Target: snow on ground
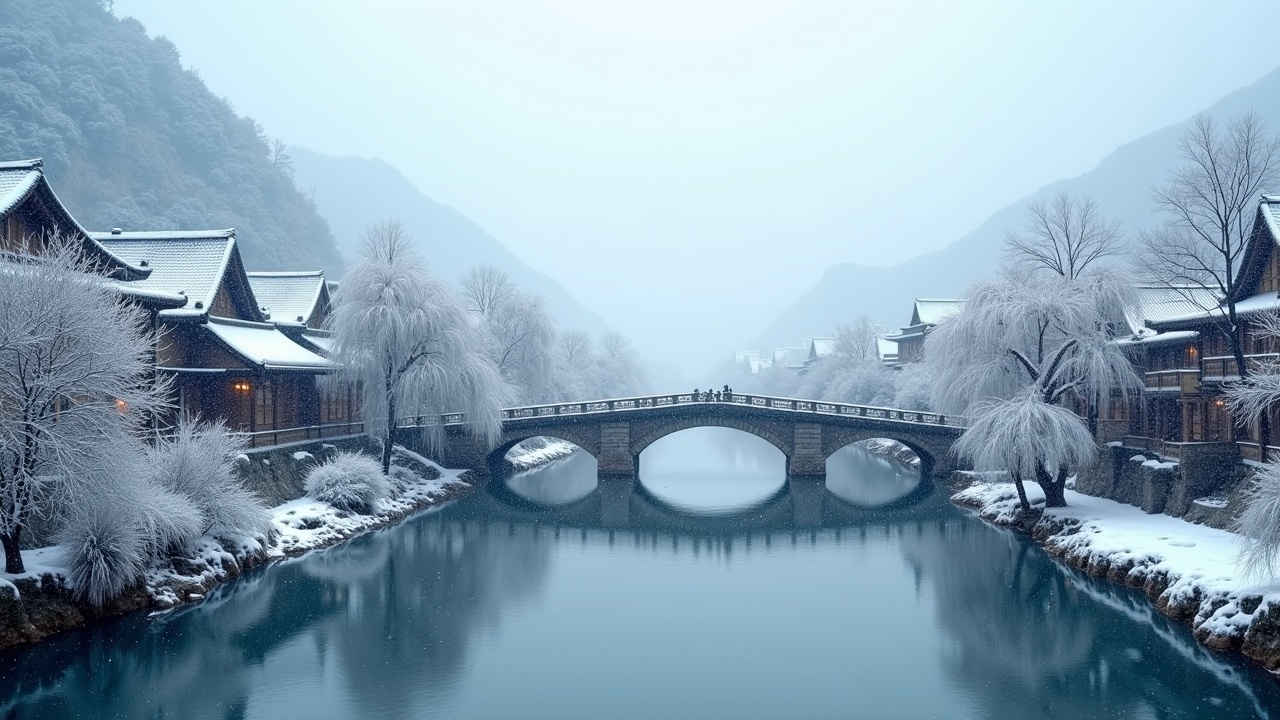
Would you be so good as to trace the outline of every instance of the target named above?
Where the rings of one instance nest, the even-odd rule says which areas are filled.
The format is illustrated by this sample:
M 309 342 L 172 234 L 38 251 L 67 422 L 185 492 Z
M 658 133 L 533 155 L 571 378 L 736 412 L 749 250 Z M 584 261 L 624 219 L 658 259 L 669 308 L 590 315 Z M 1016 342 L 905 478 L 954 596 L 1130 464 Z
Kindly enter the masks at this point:
M 361 515 L 340 510 L 326 503 L 305 496 L 272 508 L 273 520 L 281 535 L 267 552 L 270 557 L 290 556 L 329 545 L 369 529 L 381 526 L 435 500 L 454 486 L 465 483 L 458 479 L 459 470 L 446 470 L 420 456 L 397 449 L 397 454 L 402 454 L 438 470 L 441 477 L 430 480 L 421 478 L 404 488 L 395 498 L 381 501 L 375 513 L 371 515 Z
M 300 498 L 269 509 L 278 534 L 268 546 L 253 538 L 217 538 L 205 535 L 185 557 L 157 561 L 145 573 L 145 587 L 155 607 L 166 608 L 185 602 L 202 599 L 204 592 L 219 582 L 239 574 L 244 567 L 264 560 L 297 555 L 342 541 L 362 532 L 389 524 L 465 485 L 459 477 L 465 471 L 445 469 L 421 456 L 397 447 L 393 457 L 393 472 L 399 469 L 396 478 L 411 478 L 401 483 L 394 497 L 381 501 L 373 515 L 363 515 L 347 512 L 308 497 Z M 51 546 L 22 551 L 26 573 L 14 575 L 0 573 L 0 592 L 9 587 L 17 595 L 15 580 L 52 576 L 62 583 L 68 584 L 62 547 Z M 434 469 L 439 476 L 429 480 L 413 469 L 414 464 Z
M 1163 612 L 1189 620 L 1199 638 L 1212 646 L 1237 647 L 1251 624 L 1271 605 L 1280 611 L 1280 580 L 1249 577 L 1238 560 L 1242 538 L 1239 534 L 1195 524 L 1163 514 L 1147 514 L 1138 507 L 1066 490 L 1067 507 L 1047 509 L 1033 531 L 1051 553 L 1066 559 L 1070 564 L 1147 591 Z M 952 496 L 956 503 L 976 509 L 981 517 L 996 524 L 1016 524 L 1021 514 L 1015 488 L 1011 483 L 976 484 Z M 1043 509 L 1044 495 L 1036 483 L 1026 483 L 1026 493 L 1033 506 Z
M 508 456 L 508 460 L 515 470 L 526 470 L 570 455 L 577 451 L 578 447 L 565 441 L 549 438 L 545 438 L 542 446 L 521 444 L 516 446 Z

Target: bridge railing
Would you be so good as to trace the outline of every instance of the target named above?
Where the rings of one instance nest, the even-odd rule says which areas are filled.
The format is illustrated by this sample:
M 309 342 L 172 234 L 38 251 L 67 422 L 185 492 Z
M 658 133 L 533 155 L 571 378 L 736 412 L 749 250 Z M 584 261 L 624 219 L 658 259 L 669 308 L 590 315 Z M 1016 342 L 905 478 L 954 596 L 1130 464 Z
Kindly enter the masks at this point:
M 718 398 L 713 394 L 676 393 L 671 394 L 540 405 L 503 409 L 502 420 L 513 420 L 600 414 L 698 404 L 745 406 L 810 414 L 855 417 L 936 426 L 964 427 L 965 418 L 930 412 L 822 401 L 738 393 L 722 394 Z M 452 413 L 441 416 L 439 422 L 446 426 L 467 424 L 465 413 Z M 416 418 L 412 424 L 422 425 L 425 418 Z

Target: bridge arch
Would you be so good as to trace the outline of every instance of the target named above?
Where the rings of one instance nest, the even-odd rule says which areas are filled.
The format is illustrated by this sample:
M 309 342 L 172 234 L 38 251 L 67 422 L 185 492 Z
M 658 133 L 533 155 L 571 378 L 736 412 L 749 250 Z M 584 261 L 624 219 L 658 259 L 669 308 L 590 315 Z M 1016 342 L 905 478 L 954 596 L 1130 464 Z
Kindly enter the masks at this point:
M 950 452 L 949 445 L 941 448 L 920 439 L 913 437 L 908 433 L 882 432 L 873 429 L 835 428 L 828 427 L 824 430 L 822 448 L 824 460 L 829 458 L 841 449 L 862 441 L 877 439 L 886 439 L 898 442 L 914 452 L 920 460 L 920 471 L 922 482 L 928 482 L 939 463 Z
M 633 426 L 630 448 L 630 453 L 638 461 L 640 454 L 653 443 L 667 436 L 683 430 L 706 427 L 722 427 L 738 430 L 768 442 L 781 452 L 785 458 L 790 459 L 794 451 L 794 439 L 773 424 L 765 423 L 734 415 L 709 415 L 674 417 L 641 428 Z
M 581 428 L 570 425 L 560 427 L 543 427 L 528 429 L 518 429 L 505 431 L 499 441 L 487 454 L 487 465 L 491 471 L 504 469 L 505 456 L 513 447 L 521 442 L 537 437 L 545 437 L 571 443 L 594 457 L 599 457 L 599 431 L 592 428 Z

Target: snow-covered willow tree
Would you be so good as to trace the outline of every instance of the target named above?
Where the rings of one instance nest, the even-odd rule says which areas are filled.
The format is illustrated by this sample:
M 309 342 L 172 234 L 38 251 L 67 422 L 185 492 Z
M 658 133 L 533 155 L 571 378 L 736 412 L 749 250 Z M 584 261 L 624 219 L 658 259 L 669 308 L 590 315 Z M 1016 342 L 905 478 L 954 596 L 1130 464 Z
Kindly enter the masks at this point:
M 168 385 L 155 379 L 151 359 L 157 338 L 143 309 L 124 300 L 69 243 L 55 238 L 39 257 L 19 256 L 0 263 L 0 534 L 8 573 L 24 572 L 20 548 L 23 532 L 36 514 L 48 517 L 63 513 L 70 501 L 92 502 L 104 489 L 95 485 L 115 476 L 109 465 L 119 449 L 139 445 L 137 438 L 166 404 Z
M 384 473 L 389 471 L 395 427 L 408 417 L 425 417 L 424 430 L 428 444 L 438 444 L 444 437 L 439 415 L 454 412 L 465 412 L 472 432 L 493 441 L 500 430 L 500 411 L 513 394 L 486 352 L 486 338 L 456 294 L 443 282 L 430 276 L 414 249 L 412 239 L 398 221 L 377 223 L 364 232 L 360 252 L 333 299 L 334 308 L 327 322 L 334 335 L 334 360 L 341 366 L 332 381 L 361 387 L 366 431 L 383 439 L 382 465 Z
M 1242 558 L 1246 568 L 1252 574 L 1267 577 L 1275 576 L 1280 555 L 1280 463 L 1273 455 L 1266 464 L 1256 470 L 1245 508 L 1236 520 L 1237 529 L 1244 538 Z M 1261 359 L 1250 374 L 1228 387 L 1224 394 L 1229 408 L 1238 421 L 1259 422 L 1280 402 L 1280 362 L 1275 359 Z M 1254 336 L 1268 344 L 1271 352 L 1280 346 L 1280 315 L 1268 313 L 1250 318 L 1255 327 Z
M 972 424 L 957 449 L 980 470 L 1007 470 L 1019 486 L 1026 475 L 1033 475 L 1042 487 L 1049 507 L 1065 506 L 1065 483 L 1070 471 L 1092 452 L 1093 442 L 1084 420 L 1058 405 L 1073 397 L 1109 397 L 1114 389 L 1126 394 L 1140 387 L 1138 377 L 1121 347 L 1112 341 L 1110 330 L 1129 297 L 1128 285 L 1120 275 L 1100 269 L 1072 278 L 1053 273 L 1011 270 L 997 280 L 978 283 L 967 292 L 964 310 L 936 327 L 925 344 L 925 359 L 934 381 L 934 407 L 940 412 L 968 416 Z M 1035 419 L 1043 433 L 1033 442 L 1019 442 L 1012 446 L 1025 455 L 1014 462 L 1007 457 L 1010 430 L 1003 419 L 988 415 L 1016 413 L 1030 422 Z
M 554 364 L 555 327 L 542 296 L 519 290 L 504 271 L 490 266 L 477 266 L 462 279 L 462 295 L 469 309 L 479 321 L 485 336 L 488 355 L 505 380 L 516 389 L 520 402 L 538 402 L 548 398 Z

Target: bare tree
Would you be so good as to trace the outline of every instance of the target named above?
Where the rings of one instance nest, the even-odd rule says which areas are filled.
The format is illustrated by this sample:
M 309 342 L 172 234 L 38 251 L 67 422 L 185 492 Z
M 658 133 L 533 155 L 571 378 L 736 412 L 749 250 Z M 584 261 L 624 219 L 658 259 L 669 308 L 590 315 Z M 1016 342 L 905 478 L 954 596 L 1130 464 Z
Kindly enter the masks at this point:
M 601 336 L 601 347 L 606 357 L 612 359 L 616 359 L 622 357 L 630 352 L 630 346 L 624 335 L 614 331 L 608 331 Z
M 856 360 L 863 361 L 878 357 L 877 336 L 874 325 L 867 315 L 861 315 L 851 324 L 842 324 L 837 326 L 835 338 L 835 352 L 839 354 Z
M 1047 270 L 1070 279 L 1075 279 L 1091 265 L 1101 259 L 1121 255 L 1125 247 L 1120 222 L 1106 217 L 1098 209 L 1096 201 L 1090 198 L 1076 198 L 1063 191 L 1050 201 L 1038 200 L 1028 205 L 1025 233 L 1009 232 L 1005 237 L 1006 254 L 1015 262 L 1034 268 Z
M 334 358 L 340 365 L 336 380 L 363 388 L 365 427 L 383 438 L 382 468 L 388 473 L 396 425 L 406 417 L 429 417 L 425 430 L 429 442 L 439 442 L 443 429 L 435 419 L 445 412 L 464 412 L 474 432 L 492 440 L 500 430 L 500 412 L 511 392 L 484 350 L 485 340 L 459 300 L 446 284 L 429 276 L 413 249 L 411 238 L 400 223 L 392 221 L 372 225 L 364 234 L 360 256 L 347 274 L 334 299 L 334 310 L 327 321 L 334 334 Z
M 295 174 L 292 158 L 287 152 L 287 144 L 278 138 L 271 141 L 271 161 L 273 167 L 286 173 L 291 177 Z
M 1215 330 L 1225 338 L 1243 380 L 1252 372 L 1244 357 L 1246 352 L 1244 330 L 1237 309 L 1240 264 L 1249 236 L 1259 194 L 1275 183 L 1280 140 L 1269 135 L 1260 116 L 1250 112 L 1235 118 L 1223 129 L 1209 116 L 1200 114 L 1179 142 L 1178 151 L 1185 164 L 1174 170 L 1167 183 L 1153 190 L 1156 207 L 1166 216 L 1163 224 L 1142 234 L 1143 262 L 1148 264 L 1155 280 L 1182 293 L 1190 302 L 1200 303 L 1204 289 L 1221 298 L 1221 304 L 1203 308 Z M 1262 448 L 1270 444 L 1270 420 L 1264 412 L 1259 421 Z
M 505 271 L 490 265 L 482 265 L 471 268 L 461 282 L 462 292 L 468 310 L 484 315 L 488 315 L 501 305 L 510 301 L 511 297 L 518 289 Z

